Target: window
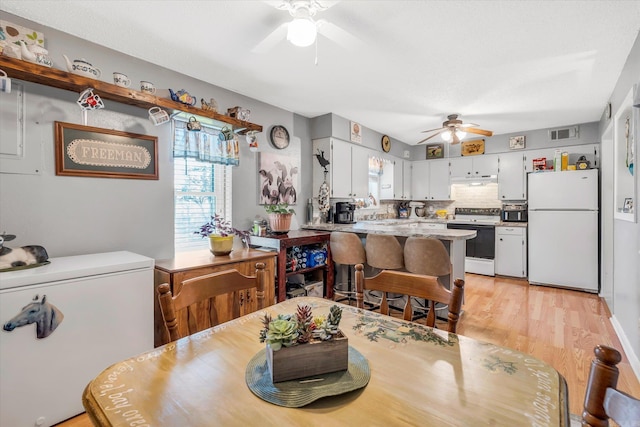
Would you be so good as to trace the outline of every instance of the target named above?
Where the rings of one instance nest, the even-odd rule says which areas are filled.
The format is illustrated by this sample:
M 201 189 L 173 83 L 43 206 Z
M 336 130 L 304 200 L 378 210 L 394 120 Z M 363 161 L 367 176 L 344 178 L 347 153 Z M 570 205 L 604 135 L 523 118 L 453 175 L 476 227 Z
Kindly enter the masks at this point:
M 174 157 L 174 246 L 176 252 L 208 247 L 208 241 L 199 235 L 194 233 L 216 213 L 230 220 L 231 216 L 232 172 L 230 165 L 209 162 L 186 156 L 184 157 Z M 194 132 L 189 132 L 182 126 L 183 122 L 175 121 L 174 147 L 188 144 L 188 139 L 194 137 Z

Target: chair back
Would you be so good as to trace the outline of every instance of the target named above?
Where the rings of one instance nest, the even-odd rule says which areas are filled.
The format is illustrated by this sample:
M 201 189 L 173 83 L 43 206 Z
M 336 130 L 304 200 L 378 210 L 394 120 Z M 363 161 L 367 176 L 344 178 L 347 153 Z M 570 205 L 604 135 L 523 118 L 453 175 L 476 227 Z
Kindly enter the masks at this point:
M 403 249 L 396 237 L 392 235 L 374 234 L 367 234 L 365 244 L 366 261 L 369 266 L 379 269 L 390 269 L 395 270 L 400 269 L 404 269 L 404 262 Z
M 613 420 L 621 427 L 640 426 L 640 400 L 633 397 L 616 389 L 619 373 L 617 365 L 621 360 L 621 355 L 616 349 L 602 345 L 594 347 L 595 358 L 592 362 L 585 395 L 584 408 L 582 415 L 582 426 L 605 427 L 609 426 L 609 419 Z
M 227 298 L 227 308 L 231 314 L 231 319 L 264 308 L 265 263 L 256 263 L 256 276 L 246 276 L 233 269 L 213 273 L 182 281 L 182 287 L 176 295 L 172 295 L 170 285 L 166 283 L 162 284 L 158 287 L 158 296 L 162 315 L 171 340 L 172 341 L 219 324 L 215 298 L 224 294 Z M 255 290 L 256 301 L 253 301 L 252 290 Z M 197 316 L 193 313 L 205 313 L 206 315 Z
M 439 277 L 449 275 L 452 270 L 450 257 L 448 252 L 442 241 L 434 238 L 422 237 L 408 237 L 405 243 L 404 250 L 404 261 L 407 271 L 418 274 L 435 276 Z
M 331 233 L 330 240 L 330 247 L 332 259 L 335 263 L 343 265 L 354 265 L 366 262 L 366 254 L 360 237 L 355 233 L 335 231 Z
M 435 327 L 435 301 L 449 305 L 448 326 L 448 332 L 455 333 L 461 309 L 464 284 L 464 280 L 456 278 L 452 291 L 448 290 L 439 281 L 437 277 L 390 270 L 384 270 L 377 275 L 369 278 L 364 277 L 364 267 L 361 263 L 356 268 L 356 299 L 358 308 L 364 308 L 363 291 L 367 290 L 382 291 L 382 300 L 380 306 L 380 313 L 389 315 L 389 308 L 386 296 L 386 292 L 402 294 L 428 300 L 431 305 L 426 321 L 428 326 Z M 409 298 L 407 297 L 403 312 L 404 320 L 411 321 L 413 316 L 413 309 Z

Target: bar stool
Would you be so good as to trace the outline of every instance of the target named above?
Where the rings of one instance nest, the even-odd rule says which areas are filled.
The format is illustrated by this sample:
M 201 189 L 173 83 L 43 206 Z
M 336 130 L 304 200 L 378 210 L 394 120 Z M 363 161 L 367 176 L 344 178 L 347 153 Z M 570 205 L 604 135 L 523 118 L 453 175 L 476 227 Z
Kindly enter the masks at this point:
M 405 270 L 403 249 L 400 243 L 396 237 L 392 235 L 374 234 L 367 234 L 365 244 L 365 249 L 367 261 L 367 265 L 378 270 Z M 378 291 L 367 291 L 368 299 L 377 301 L 374 305 L 369 301 L 365 301 L 370 305 L 375 306 L 379 306 L 382 296 L 378 295 Z M 391 301 L 400 299 L 404 300 L 404 295 L 400 294 L 387 294 L 387 300 Z M 380 273 L 377 270 L 375 274 Z
M 342 301 L 346 299 L 350 302 L 352 298 L 355 300 L 355 289 L 352 280 L 352 266 L 366 263 L 367 259 L 363 244 L 359 236 L 354 233 L 334 231 L 330 237 L 330 247 L 332 259 L 336 264 L 345 265 L 348 267 L 347 272 L 348 276 L 347 281 L 347 289 L 345 290 L 340 287 L 341 283 L 336 282 L 334 286 L 334 293 L 338 293 L 346 296 L 346 298 L 338 299 L 333 298 L 336 301 Z
M 453 281 L 451 276 L 452 270 L 451 261 L 447 250 L 442 241 L 434 238 L 422 237 L 408 237 L 405 243 L 404 250 L 404 262 L 406 270 L 412 273 L 432 276 L 436 276 L 440 279 L 448 275 L 449 277 L 449 284 L 444 286 L 451 290 Z M 415 309 L 419 311 L 427 312 L 428 308 L 424 305 L 414 298 L 413 300 Z M 438 307 L 438 309 L 447 308 L 445 307 Z

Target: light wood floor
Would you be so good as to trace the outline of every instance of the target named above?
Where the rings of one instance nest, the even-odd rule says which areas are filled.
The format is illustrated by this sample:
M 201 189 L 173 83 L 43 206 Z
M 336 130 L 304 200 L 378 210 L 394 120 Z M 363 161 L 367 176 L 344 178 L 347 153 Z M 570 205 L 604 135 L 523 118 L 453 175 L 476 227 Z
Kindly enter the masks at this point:
M 575 414 L 581 414 L 588 375 L 595 345 L 602 344 L 616 348 L 623 353 L 623 361 L 619 364 L 620 374 L 618 388 L 634 396 L 640 396 L 640 384 L 634 374 L 627 358 L 609 320 L 610 315 L 603 301 L 596 295 L 581 292 L 538 286 L 529 286 L 527 281 L 467 274 L 466 278 L 464 312 L 458 325 L 458 333 L 480 340 L 515 349 L 532 355 L 554 366 L 565 378 L 569 387 L 570 411 Z M 90 419 L 84 414 L 58 425 L 64 427 L 91 427 Z

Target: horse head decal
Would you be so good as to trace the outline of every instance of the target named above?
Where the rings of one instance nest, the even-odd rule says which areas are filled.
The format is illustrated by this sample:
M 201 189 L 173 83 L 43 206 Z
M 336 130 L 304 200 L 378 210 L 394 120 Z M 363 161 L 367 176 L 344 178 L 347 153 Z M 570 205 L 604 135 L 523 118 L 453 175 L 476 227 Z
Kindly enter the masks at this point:
M 8 332 L 12 332 L 15 328 L 27 325 L 32 323 L 36 323 L 37 338 L 39 339 L 48 337 L 58 326 L 63 320 L 64 316 L 62 312 L 55 306 L 47 302 L 47 298 L 45 294 L 40 301 L 37 294 L 30 303 L 24 307 L 18 314 L 3 325 L 3 329 Z

